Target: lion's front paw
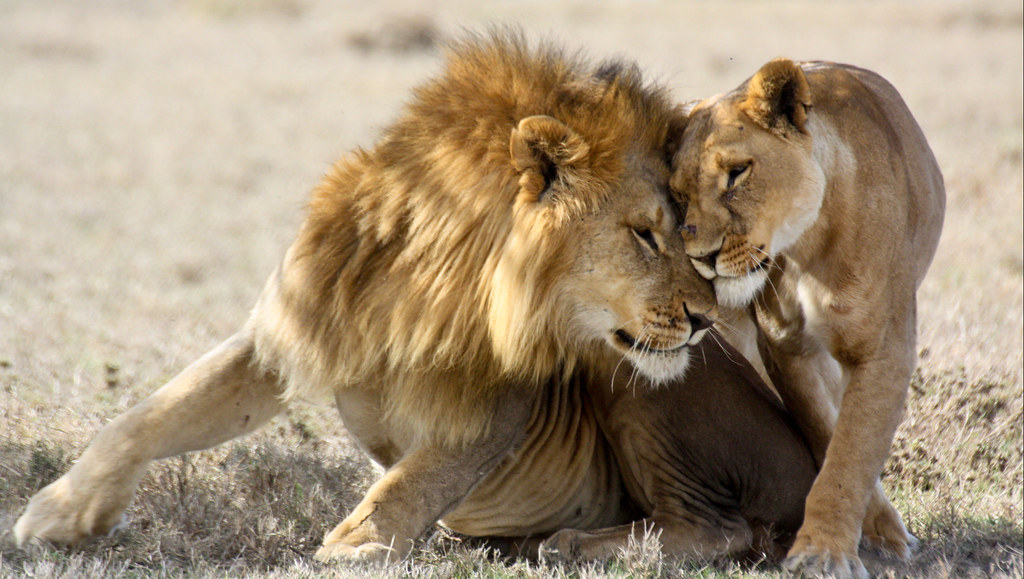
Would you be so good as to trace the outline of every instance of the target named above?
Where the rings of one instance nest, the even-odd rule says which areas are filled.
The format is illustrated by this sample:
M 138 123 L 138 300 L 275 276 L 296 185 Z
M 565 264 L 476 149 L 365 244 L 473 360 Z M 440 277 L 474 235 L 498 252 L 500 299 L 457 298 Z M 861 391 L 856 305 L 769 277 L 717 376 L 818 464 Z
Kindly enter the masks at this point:
M 356 546 L 343 543 L 334 543 L 329 545 L 325 544 L 315 553 L 315 559 L 325 563 L 334 560 L 345 560 L 355 562 L 381 564 L 393 563 L 401 559 L 400 555 L 392 547 L 379 543 L 366 543 Z
M 579 558 L 579 542 L 580 532 L 572 529 L 564 529 L 557 532 L 547 539 L 542 542 L 539 548 L 539 557 L 543 560 L 551 562 L 566 562 L 575 560 Z
M 112 533 L 124 525 L 123 510 L 125 505 L 117 500 L 106 500 L 101 497 L 89 499 L 75 496 L 69 477 L 64 476 L 41 490 L 31 499 L 25 511 L 17 521 L 13 529 L 16 542 L 21 548 L 33 542 L 46 542 L 73 545 L 95 536 Z
M 322 562 L 337 560 L 343 560 L 354 562 L 382 564 L 400 562 L 411 550 L 411 540 L 400 540 L 394 533 L 380 531 L 370 517 L 351 515 L 325 536 L 322 546 L 315 555 L 316 559 Z
M 856 553 L 843 552 L 839 550 L 830 550 L 817 546 L 810 540 L 798 540 L 783 563 L 783 567 L 798 576 L 809 577 L 828 577 L 838 579 L 868 579 L 868 574 L 866 569 Z

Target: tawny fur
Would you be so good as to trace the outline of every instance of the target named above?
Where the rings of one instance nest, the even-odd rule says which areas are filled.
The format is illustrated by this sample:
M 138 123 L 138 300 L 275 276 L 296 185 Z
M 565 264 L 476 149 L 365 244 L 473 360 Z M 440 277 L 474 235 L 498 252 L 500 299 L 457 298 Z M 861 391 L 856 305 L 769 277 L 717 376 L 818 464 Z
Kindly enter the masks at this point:
M 693 264 L 714 284 L 720 305 L 753 309 L 759 331 L 756 344 L 746 343 L 743 351 L 750 356 L 763 355 L 766 371 L 809 440 L 822 469 L 807 500 L 807 516 L 790 555 L 790 565 L 812 574 L 865 575 L 856 550 L 862 533 L 866 542 L 905 558 L 913 541 L 877 481 L 902 413 L 909 379 L 916 363 L 916 293 L 935 252 L 942 226 L 945 198 L 942 175 L 923 134 L 896 90 L 877 74 L 851 66 L 828 63 L 796 63 L 781 59 L 770 62 L 736 90 L 709 99 L 693 107 L 674 165 L 671 187 L 685 208 L 683 235 Z
M 570 341 L 568 312 L 560 311 L 552 283 L 565 273 L 566 245 L 580 243 L 568 222 L 596 209 L 621 181 L 626 153 L 659 154 L 675 112 L 663 92 L 644 85 L 637 70 L 625 68 L 605 86 L 582 60 L 550 47 L 534 52 L 518 39 L 505 36 L 492 43 L 464 42 L 450 49 L 450 64 L 440 78 L 417 89 L 412 103 L 372 150 L 357 152 L 336 164 L 313 193 L 308 217 L 286 258 L 277 288 L 269 288 L 253 316 L 260 359 L 285 375 L 288 398 L 312 391 L 324 392 L 380 377 L 390 409 L 431 429 L 442 423 L 445 434 L 475 436 L 484 426 L 480 411 L 498 394 L 491 376 L 514 376 L 537 384 L 560 367 L 571 367 L 584 349 Z M 510 246 L 514 204 L 523 191 L 520 172 L 509 161 L 509 137 L 520 119 L 541 114 L 553 117 L 571 127 L 586 142 L 587 154 L 565 159 L 567 169 L 558 176 L 574 192 L 536 221 L 528 238 Z M 514 261 L 515 280 L 500 276 L 502 266 Z M 459 376 L 431 375 L 434 368 L 449 370 Z
M 750 461 L 706 436 L 687 437 L 694 418 L 673 419 L 678 394 L 700 391 L 679 381 L 694 347 L 701 361 L 736 358 L 716 345 L 699 343 L 716 314 L 713 291 L 688 262 L 668 191 L 668 144 L 684 119 L 659 88 L 645 84 L 635 66 L 617 61 L 595 67 L 551 47 L 531 49 L 513 32 L 457 43 L 441 76 L 419 88 L 403 115 L 372 149 L 356 151 L 334 166 L 313 193 L 306 220 L 277 272 L 271 276 L 246 328 L 103 428 L 71 470 L 35 495 L 14 528 L 19 544 L 38 539 L 71 544 L 108 531 L 120 521 L 150 461 L 220 443 L 260 427 L 296 395 L 332 395 L 352 439 L 388 470 L 344 520 L 327 534 L 316 558 L 383 561 L 404 557 L 417 537 L 440 519 L 469 534 L 518 535 L 613 526 L 643 514 L 664 528 L 674 554 L 716 554 L 749 547 L 753 527 L 799 521 L 801 496 L 815 470 L 807 447 L 779 410 L 763 399 L 753 405 L 768 418 L 751 432 L 734 423 L 748 414 L 703 396 L 687 406 L 713 430 L 746 432 L 742 449 L 761 442 L 774 449 L 772 462 Z M 756 393 L 759 385 L 748 374 L 714 364 L 696 372 L 705 388 L 717 385 Z M 612 553 L 630 534 L 615 531 L 579 545 L 584 556 Z M 638 481 L 652 460 L 666 472 L 699 473 L 699 478 Z M 650 394 L 639 407 L 594 395 L 614 384 L 620 401 L 638 387 Z M 644 421 L 660 417 L 660 447 L 645 437 Z M 719 526 L 727 519 L 737 535 L 722 538 Z M 716 503 L 723 492 L 735 499 L 735 506 Z M 636 513 L 630 499 L 651 510 Z

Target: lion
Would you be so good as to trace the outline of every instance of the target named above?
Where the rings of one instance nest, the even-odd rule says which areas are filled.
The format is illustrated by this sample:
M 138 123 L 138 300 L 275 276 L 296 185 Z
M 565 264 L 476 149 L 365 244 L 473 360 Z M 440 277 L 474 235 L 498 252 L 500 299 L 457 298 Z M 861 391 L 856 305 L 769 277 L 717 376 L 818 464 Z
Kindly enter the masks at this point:
M 764 368 L 812 447 L 821 469 L 806 501 L 806 517 L 785 564 L 791 569 L 842 576 L 867 575 L 858 556 L 858 540 L 906 559 L 915 541 L 884 494 L 878 479 L 904 408 L 910 378 L 916 366 L 916 292 L 936 251 L 944 217 L 945 197 L 942 174 L 922 132 L 895 88 L 875 73 L 845 64 L 772 60 L 734 91 L 693 104 L 675 156 L 670 187 L 685 214 L 682 231 L 687 253 L 697 270 L 713 283 L 725 318 L 731 308 L 746 308 L 756 325 L 756 345 L 736 334 L 746 355 L 763 357 Z
M 685 117 L 660 88 L 646 84 L 635 65 L 615 60 L 595 67 L 548 44 L 533 48 L 514 30 L 454 41 L 443 74 L 419 87 L 402 115 L 372 149 L 359 149 L 336 163 L 313 191 L 305 220 L 242 330 L 103 428 L 71 470 L 36 494 L 15 526 L 16 540 L 73 544 L 117 528 L 150 461 L 212 446 L 257 429 L 297 397 L 331 395 L 354 442 L 386 470 L 344 521 L 327 533 L 315 559 L 384 562 L 405 558 L 417 538 L 438 521 L 472 537 L 545 537 L 544 553 L 600 557 L 628 539 L 621 526 L 648 515 L 668 547 L 683 555 L 740 551 L 774 528 L 795 531 L 816 469 L 810 449 L 786 414 L 764 392 L 741 358 L 722 345 L 700 342 L 718 315 L 712 287 L 687 261 L 668 187 L 669 149 Z M 694 382 L 741 393 L 729 406 L 688 387 Z M 610 537 L 596 542 L 586 532 L 605 529 Z M 692 380 L 680 382 L 690 365 Z

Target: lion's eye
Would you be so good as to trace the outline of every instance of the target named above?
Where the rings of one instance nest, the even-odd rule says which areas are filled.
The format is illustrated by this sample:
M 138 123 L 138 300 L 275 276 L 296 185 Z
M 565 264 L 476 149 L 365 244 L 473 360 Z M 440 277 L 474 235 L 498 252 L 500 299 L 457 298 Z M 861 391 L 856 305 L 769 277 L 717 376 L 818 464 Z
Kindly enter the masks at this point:
M 639 242 L 647 247 L 652 251 L 656 253 L 659 251 L 659 245 L 653 233 L 650 229 L 642 227 L 633 227 L 632 230 L 633 234 Z
M 751 164 L 747 163 L 745 164 L 735 166 L 729 170 L 726 190 L 731 190 L 735 185 L 737 180 L 749 170 Z

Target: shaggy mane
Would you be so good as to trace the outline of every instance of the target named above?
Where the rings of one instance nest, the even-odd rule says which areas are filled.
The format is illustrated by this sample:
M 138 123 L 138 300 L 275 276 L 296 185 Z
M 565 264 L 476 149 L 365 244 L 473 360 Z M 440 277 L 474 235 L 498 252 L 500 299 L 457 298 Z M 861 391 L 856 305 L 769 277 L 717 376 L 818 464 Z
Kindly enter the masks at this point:
M 663 90 L 644 85 L 636 65 L 615 61 L 596 66 L 547 44 L 531 49 L 520 33 L 504 29 L 484 36 L 469 35 L 448 47 L 446 68 L 439 77 L 418 87 L 403 113 L 371 150 L 357 150 L 335 164 L 312 194 L 307 218 L 279 273 L 269 283 L 253 317 L 262 363 L 282 373 L 288 398 L 366 383 L 387 391 L 382 397 L 403 420 L 426 422 L 415 432 L 448 431 L 455 440 L 486 429 L 486 417 L 476 420 L 504 389 L 542 383 L 576 362 L 546 292 L 558 248 L 542 242 L 528 249 L 540 256 L 521 277 L 523 283 L 533 283 L 531 319 L 515 324 L 517 351 L 499 351 L 489 331 L 495 270 L 508 248 L 519 177 L 510 160 L 510 134 L 521 118 L 549 114 L 568 125 L 590 143 L 587 182 L 600 184 L 582 190 L 577 203 L 558 217 L 564 222 L 596 208 L 622 173 L 627 150 L 661 150 L 673 108 Z

